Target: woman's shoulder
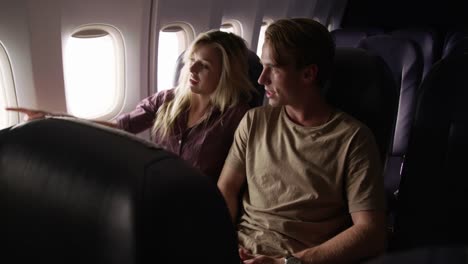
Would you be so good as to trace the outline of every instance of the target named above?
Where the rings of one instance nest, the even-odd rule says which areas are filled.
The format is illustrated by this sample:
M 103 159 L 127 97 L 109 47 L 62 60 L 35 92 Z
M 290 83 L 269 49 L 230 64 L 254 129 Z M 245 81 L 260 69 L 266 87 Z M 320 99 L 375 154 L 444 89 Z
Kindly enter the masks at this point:
M 158 107 L 162 105 L 164 103 L 173 99 L 175 95 L 174 87 L 173 89 L 170 89 L 159 91 L 150 96 L 146 99 L 143 101 L 148 100 L 154 105 Z
M 175 94 L 175 88 L 170 88 L 172 89 L 168 89 L 156 92 L 155 95 L 155 97 L 159 100 L 163 101 L 164 102 L 168 100 L 172 100 L 174 98 Z
M 229 107 L 224 111 L 222 112 L 221 113 L 219 109 L 215 108 L 213 113 L 217 113 L 215 115 L 219 120 L 223 120 L 223 122 L 233 123 L 233 124 L 237 125 L 244 116 L 246 112 L 248 112 L 251 108 L 248 104 L 244 103 L 240 103 Z
M 248 111 L 252 108 L 250 105 L 244 102 L 240 103 L 239 103 L 229 109 L 232 109 L 233 111 L 246 113 Z
M 221 111 L 218 107 L 214 107 L 213 106 L 212 111 L 219 113 L 222 116 L 229 116 L 236 115 L 240 113 L 243 115 L 246 112 L 251 108 L 248 104 L 244 103 L 237 103 L 239 104 L 232 105 L 228 107 L 223 111 Z

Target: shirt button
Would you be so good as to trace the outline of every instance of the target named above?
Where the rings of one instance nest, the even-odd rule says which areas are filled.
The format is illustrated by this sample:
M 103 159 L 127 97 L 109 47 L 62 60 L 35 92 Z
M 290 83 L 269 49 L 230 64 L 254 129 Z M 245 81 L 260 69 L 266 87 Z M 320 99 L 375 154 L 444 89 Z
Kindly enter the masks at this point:
M 178 143 L 181 144 L 182 142 L 182 140 L 179 140 Z

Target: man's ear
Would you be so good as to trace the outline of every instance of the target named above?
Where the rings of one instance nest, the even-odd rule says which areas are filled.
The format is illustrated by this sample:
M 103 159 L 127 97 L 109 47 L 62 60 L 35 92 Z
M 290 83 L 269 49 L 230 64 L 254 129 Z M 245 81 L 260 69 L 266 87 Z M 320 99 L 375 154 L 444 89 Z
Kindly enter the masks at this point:
M 303 73 L 304 80 L 308 81 L 309 82 L 314 82 L 317 80 L 318 68 L 316 64 L 312 64 L 305 67 Z

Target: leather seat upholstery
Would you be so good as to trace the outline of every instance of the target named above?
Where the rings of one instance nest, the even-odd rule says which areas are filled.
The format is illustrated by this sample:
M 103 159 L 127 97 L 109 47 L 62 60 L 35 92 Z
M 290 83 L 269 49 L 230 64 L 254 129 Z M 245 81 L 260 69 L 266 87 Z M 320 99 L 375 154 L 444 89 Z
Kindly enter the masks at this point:
M 417 107 L 408 149 L 407 158 L 403 170 L 397 209 L 395 230 L 396 238 L 395 247 L 402 249 L 430 246 L 441 246 L 464 245 L 468 244 L 468 217 L 466 213 L 468 209 L 468 177 L 466 177 L 466 162 L 468 158 L 468 110 L 467 106 L 468 96 L 468 79 L 466 74 L 468 70 L 468 54 L 457 56 L 449 56 L 435 64 L 423 83 L 418 94 Z
M 223 198 L 216 187 L 209 179 L 177 157 L 150 143 L 146 143 L 130 134 L 80 121 L 50 118 L 27 123 L 0 131 L 0 221 L 2 257 L 18 263 L 34 262 L 49 263 L 126 263 L 239 263 L 236 234 Z

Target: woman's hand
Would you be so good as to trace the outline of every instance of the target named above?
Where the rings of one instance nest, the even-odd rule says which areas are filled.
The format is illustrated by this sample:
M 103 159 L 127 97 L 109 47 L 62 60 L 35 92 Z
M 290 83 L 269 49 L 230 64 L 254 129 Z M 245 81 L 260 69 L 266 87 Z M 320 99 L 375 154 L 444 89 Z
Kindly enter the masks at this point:
M 47 116 L 62 117 L 66 117 L 77 118 L 73 116 L 68 114 L 54 113 L 48 112 L 41 110 L 32 109 L 17 107 L 8 107 L 4 110 L 18 112 L 24 114 L 24 121 L 28 121 L 45 118 Z M 107 126 L 113 128 L 118 128 L 118 125 L 114 122 L 107 121 L 91 120 L 87 120 L 98 124 L 99 124 Z
M 33 109 L 24 108 L 16 107 L 8 107 L 4 109 L 8 111 L 13 111 L 21 113 L 25 115 L 24 117 L 24 121 L 29 121 L 37 119 L 41 119 L 47 116 L 51 116 L 54 115 L 50 113 L 45 111 Z

